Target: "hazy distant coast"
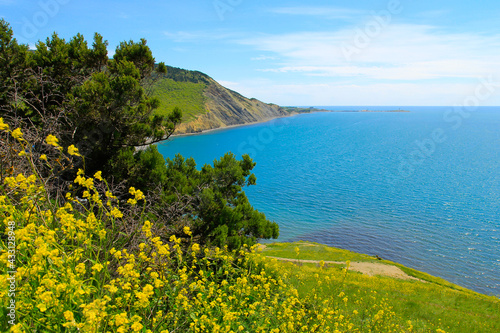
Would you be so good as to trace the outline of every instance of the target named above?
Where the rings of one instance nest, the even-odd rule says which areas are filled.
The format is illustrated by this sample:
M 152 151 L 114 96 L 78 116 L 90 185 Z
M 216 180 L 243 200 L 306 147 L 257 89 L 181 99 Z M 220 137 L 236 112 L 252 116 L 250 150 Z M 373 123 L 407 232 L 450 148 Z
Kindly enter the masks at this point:
M 291 113 L 303 113 L 324 112 L 378 112 L 376 113 L 385 112 L 411 112 L 407 110 L 398 109 L 396 110 L 383 110 L 359 109 L 355 109 L 335 110 L 331 110 L 313 107 L 306 108 L 304 107 L 282 107 L 286 110 Z
M 297 115 L 302 114 L 314 113 L 319 112 L 329 112 L 336 113 L 340 112 L 349 113 L 359 113 L 363 112 L 368 113 L 385 113 L 408 112 L 412 111 L 397 109 L 399 110 L 371 110 L 367 109 L 357 110 L 329 110 L 320 108 L 312 107 L 292 107 L 286 106 L 288 107 L 279 107 L 285 110 L 287 114 L 252 122 L 230 125 L 206 129 L 193 132 L 181 133 L 176 133 L 170 137 L 174 137 L 196 135 L 205 134 L 209 132 L 252 125 L 263 123 L 271 121 L 275 119 L 288 117 Z

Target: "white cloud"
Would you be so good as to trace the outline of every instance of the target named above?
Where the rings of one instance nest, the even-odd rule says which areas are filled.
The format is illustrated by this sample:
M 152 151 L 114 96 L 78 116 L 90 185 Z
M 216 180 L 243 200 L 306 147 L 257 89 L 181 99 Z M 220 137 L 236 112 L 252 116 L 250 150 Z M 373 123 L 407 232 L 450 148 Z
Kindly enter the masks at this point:
M 374 21 L 373 17 L 365 22 L 352 27 L 326 31 L 306 31 L 283 34 L 265 34 L 243 37 L 236 33 L 216 32 L 186 32 L 164 33 L 171 39 L 184 42 L 215 41 L 245 45 L 254 56 L 245 59 L 261 61 L 259 79 L 234 82 L 234 78 L 228 77 L 222 84 L 247 96 L 255 97 L 263 101 L 287 105 L 449 105 L 461 102 L 466 97 L 473 93 L 478 84 L 478 78 L 494 75 L 496 82 L 500 82 L 500 34 L 494 35 L 467 33 L 451 33 L 435 26 L 416 24 L 390 23 L 366 41 L 360 44 L 359 35 L 365 33 L 366 25 Z M 483 105 L 500 105 L 500 91 L 486 101 Z M 355 51 L 347 58 L 345 54 L 345 46 L 356 47 Z
M 253 61 L 261 61 L 270 60 L 274 60 L 278 59 L 277 57 L 267 56 L 257 56 L 259 57 L 254 57 L 250 59 Z
M 461 105 L 467 97 L 474 96 L 476 89 L 480 83 L 479 81 L 469 83 L 450 83 L 446 84 L 438 83 L 429 84 L 407 83 L 384 83 L 362 84 L 343 83 L 315 84 L 273 84 L 264 80 L 241 82 L 238 86 L 238 91 L 246 96 L 255 96 L 264 101 L 282 105 L 396 105 L 405 106 L 412 105 L 416 106 L 421 105 L 442 106 Z M 481 102 L 481 105 L 500 105 L 500 94 L 496 94 L 489 99 Z
M 500 35 L 486 36 L 475 34 L 455 34 L 445 33 L 434 27 L 421 25 L 410 25 L 394 24 L 388 26 L 372 39 L 362 40 L 363 26 L 352 29 L 346 29 L 328 32 L 303 32 L 280 35 L 270 35 L 240 40 L 240 43 L 248 45 L 259 51 L 265 51 L 275 55 L 283 60 L 281 66 L 261 69 L 265 71 L 286 73 L 291 72 L 302 72 L 308 75 L 325 76 L 347 76 L 394 80 L 415 80 L 449 78 L 475 78 L 500 71 Z
M 236 82 L 230 81 L 219 80 L 218 83 L 223 86 L 230 89 L 235 90 L 236 90 L 240 87 L 240 83 Z
M 354 65 L 348 66 L 286 66 L 278 68 L 262 69 L 259 71 L 266 72 L 284 73 L 293 72 L 299 72 L 310 76 L 333 77 L 344 77 L 365 78 L 385 80 L 423 80 L 445 78 L 475 78 L 486 75 L 490 72 L 492 68 L 500 68 L 500 62 L 494 63 L 488 63 L 469 61 L 465 61 L 458 59 L 452 59 L 445 61 L 432 61 L 403 64 L 394 67 L 380 66 L 358 66 Z

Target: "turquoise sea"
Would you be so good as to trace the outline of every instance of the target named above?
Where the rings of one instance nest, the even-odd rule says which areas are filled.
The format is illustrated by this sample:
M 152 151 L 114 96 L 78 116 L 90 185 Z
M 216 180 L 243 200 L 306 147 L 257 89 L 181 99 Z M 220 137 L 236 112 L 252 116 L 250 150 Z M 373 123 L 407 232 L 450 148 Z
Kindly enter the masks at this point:
M 186 157 L 194 157 L 200 167 L 230 151 L 239 156 L 248 152 L 257 164 L 254 170 L 258 184 L 245 190 L 254 207 L 280 225 L 280 241 L 308 240 L 382 257 L 421 270 L 483 293 L 500 296 L 500 107 L 459 108 L 447 107 L 321 107 L 331 110 L 383 110 L 404 109 L 412 112 L 383 113 L 351 112 L 321 112 L 276 119 L 269 122 L 189 136 L 176 137 L 160 144 L 158 149 L 167 158 L 179 153 Z

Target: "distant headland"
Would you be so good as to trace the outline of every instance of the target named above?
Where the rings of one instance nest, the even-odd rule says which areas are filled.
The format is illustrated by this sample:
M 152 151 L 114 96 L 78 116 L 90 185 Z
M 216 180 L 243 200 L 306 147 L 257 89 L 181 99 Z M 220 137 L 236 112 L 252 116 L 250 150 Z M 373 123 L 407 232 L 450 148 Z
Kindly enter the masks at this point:
M 329 110 L 320 108 L 312 107 L 304 108 L 306 107 L 283 107 L 287 112 L 292 113 L 302 113 L 323 112 L 409 112 L 411 111 L 401 109 L 385 110 L 381 110 L 361 109 L 356 109 L 334 110 Z

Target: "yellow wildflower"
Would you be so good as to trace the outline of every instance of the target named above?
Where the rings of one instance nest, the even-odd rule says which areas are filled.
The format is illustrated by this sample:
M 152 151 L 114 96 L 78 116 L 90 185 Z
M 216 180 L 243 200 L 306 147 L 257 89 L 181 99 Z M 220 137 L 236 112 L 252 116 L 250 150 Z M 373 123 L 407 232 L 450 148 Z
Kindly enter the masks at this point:
M 92 266 L 92 270 L 99 272 L 104 268 L 102 264 L 98 263 L 99 264 L 94 264 L 96 265 Z
M 77 149 L 74 145 L 72 145 L 68 147 L 68 153 L 71 155 L 78 156 L 82 156 L 79 153 L 78 147 Z
M 138 200 L 142 200 L 146 197 L 145 196 L 141 190 L 136 190 L 135 193 L 135 198 L 138 202 Z
M 152 237 L 151 226 L 151 225 L 150 221 L 145 221 L 143 228 L 142 226 L 142 231 L 145 233 L 146 237 Z
M 107 231 L 103 229 L 99 231 L 98 234 L 100 239 L 103 240 L 105 237 L 107 232 L 105 232 Z
M 41 312 L 45 312 L 47 309 L 47 307 L 45 303 L 41 303 L 37 305 L 37 306 Z
M 116 293 L 118 290 L 119 289 L 115 286 L 113 285 L 108 288 L 108 289 L 110 293 Z
M 153 293 L 153 286 L 149 284 L 147 284 L 143 289 L 143 291 L 142 292 L 138 291 L 135 291 L 135 294 L 138 300 L 136 304 L 137 306 L 142 307 L 147 307 L 147 306 L 149 303 L 148 299 Z
M 189 227 L 187 226 L 186 225 L 183 229 L 183 231 L 186 235 L 191 236 L 192 234 L 192 232 L 191 232 Z
M 24 140 L 23 135 L 20 128 L 18 128 L 14 130 L 11 134 L 14 138 L 20 141 L 23 141 Z
M 197 252 L 201 249 L 200 248 L 199 244 L 195 243 L 192 245 L 192 252 Z
M 0 118 L 0 130 L 7 130 L 9 129 L 9 125 L 4 123 L 3 120 L 3 118 Z
M 103 181 L 102 174 L 102 173 L 103 172 L 99 171 L 94 174 L 94 178 L 100 181 Z
M 18 324 L 13 325 L 11 328 L 10 332 L 16 333 L 20 333 L 24 332 L 22 328 L 22 324 L 20 323 L 16 323 Z
M 122 255 L 121 251 L 116 251 L 112 254 L 116 257 L 114 258 L 121 259 Z
M 47 157 L 46 154 L 42 154 L 40 157 L 40 161 L 41 160 L 47 161 Z
M 163 281 L 159 279 L 155 279 L 154 282 L 156 288 L 161 288 L 164 284 L 164 282 Z
M 136 332 L 140 331 L 143 327 L 143 325 L 137 322 L 135 322 L 132 326 L 131 324 L 131 328 Z
M 127 313 L 125 312 L 122 313 L 117 315 L 116 314 L 114 318 L 115 320 L 115 325 L 118 326 L 124 325 L 129 323 L 129 321 L 127 317 Z
M 55 147 L 59 147 L 58 140 L 58 138 L 51 134 L 49 134 L 46 138 L 46 143 Z
M 111 210 L 110 215 L 116 218 L 122 218 L 123 216 L 123 215 L 120 210 L 116 207 L 115 207 Z
M 73 312 L 72 312 L 68 310 L 64 312 L 64 316 L 67 321 L 74 321 L 74 316 Z
M 85 274 L 86 269 L 85 268 L 85 264 L 83 263 L 78 264 L 75 268 L 76 272 L 81 275 Z

